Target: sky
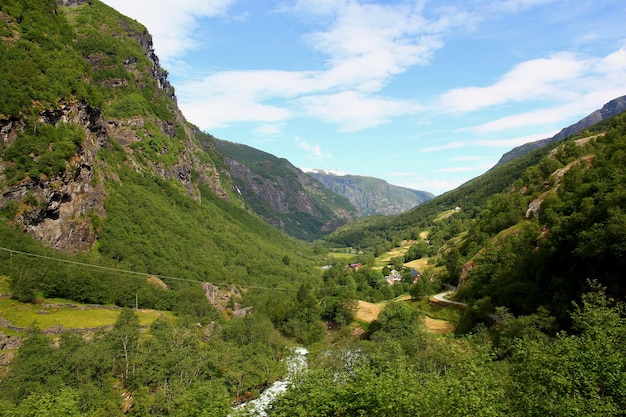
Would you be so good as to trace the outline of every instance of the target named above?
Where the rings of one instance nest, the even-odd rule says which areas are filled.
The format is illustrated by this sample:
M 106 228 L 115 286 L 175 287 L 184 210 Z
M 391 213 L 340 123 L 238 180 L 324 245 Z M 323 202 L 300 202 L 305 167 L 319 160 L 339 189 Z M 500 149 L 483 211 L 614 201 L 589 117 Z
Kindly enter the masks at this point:
M 287 160 L 299 168 L 319 168 L 384 179 L 392 184 L 442 194 L 491 169 L 504 153 L 521 144 L 549 137 L 626 93 L 626 2 L 619 0 L 233 0 L 103 0 L 107 4 L 145 25 L 153 37 L 155 50 L 176 91 L 178 103 L 187 120 L 219 139 L 245 144 Z

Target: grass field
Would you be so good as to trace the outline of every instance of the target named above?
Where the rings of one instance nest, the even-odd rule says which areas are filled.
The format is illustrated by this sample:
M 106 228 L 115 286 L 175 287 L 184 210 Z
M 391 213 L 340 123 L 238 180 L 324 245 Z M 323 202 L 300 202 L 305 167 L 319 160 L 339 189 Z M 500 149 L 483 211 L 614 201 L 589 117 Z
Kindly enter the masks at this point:
M 1 298 L 0 303 L 0 317 L 4 318 L 16 326 L 25 327 L 31 327 L 35 325 L 41 329 L 61 325 L 65 328 L 93 328 L 114 324 L 120 314 L 120 309 L 106 309 L 96 308 L 76 309 L 68 307 L 58 307 L 24 303 L 8 298 Z M 141 325 L 149 325 L 159 316 L 164 315 L 170 319 L 174 317 L 172 313 L 153 310 L 140 310 L 136 311 Z
M 412 268 L 416 269 L 416 270 L 421 272 L 425 270 L 428 265 L 428 262 L 429 258 L 422 258 L 404 264 L 405 267 Z
M 423 322 L 425 327 L 428 332 L 440 334 L 445 334 L 453 332 L 460 319 L 460 313 L 457 308 L 445 307 L 431 306 L 426 298 L 422 300 L 416 301 L 412 300 L 409 295 L 403 295 L 392 301 L 401 301 L 407 303 L 424 315 Z M 370 323 L 377 318 L 381 311 L 384 309 L 388 302 L 371 303 L 360 300 L 358 304 L 357 312 L 355 314 L 355 321 L 365 330 Z
M 24 303 L 8 298 L 0 298 L 0 316 L 16 326 L 23 327 L 31 327 L 35 325 L 42 330 L 51 327 L 61 325 L 65 328 L 93 328 L 114 324 L 121 310 L 117 309 L 88 308 L 84 309 L 77 309 L 65 306 L 56 306 L 62 304 L 81 305 L 77 303 L 61 299 L 46 299 L 37 304 Z M 149 325 L 158 317 L 162 315 L 170 319 L 174 318 L 173 313 L 153 310 L 140 310 L 137 313 L 141 325 Z M 2 276 L 0 280 L 0 293 L 5 294 L 9 293 L 9 286 L 6 277 Z
M 414 240 L 402 241 L 402 246 L 396 247 L 389 251 L 382 254 L 376 258 L 375 262 L 375 266 L 381 268 L 389 264 L 390 260 L 395 257 L 404 256 L 410 247 L 412 245 L 417 242 Z

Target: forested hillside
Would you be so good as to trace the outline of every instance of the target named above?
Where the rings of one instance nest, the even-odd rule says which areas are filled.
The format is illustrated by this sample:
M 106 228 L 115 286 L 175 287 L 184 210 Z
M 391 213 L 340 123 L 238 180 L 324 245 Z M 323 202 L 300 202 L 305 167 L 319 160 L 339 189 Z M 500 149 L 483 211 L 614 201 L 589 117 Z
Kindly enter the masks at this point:
M 300 342 L 320 339 L 323 329 L 317 309 L 310 316 L 297 298 L 300 286 L 313 287 L 319 280 L 319 249 L 290 238 L 247 211 L 240 196 L 234 190 L 227 165 L 215 146 L 214 138 L 186 122 L 177 107 L 174 90 L 153 51 L 151 38 L 143 26 L 97 1 L 4 0 L 0 2 L 0 142 L 0 263 L 2 347 L 22 344 L 18 354 L 10 348 L 2 357 L 3 370 L 1 414 L 31 415 L 37 407 L 57 406 L 67 414 L 116 415 L 122 412 L 123 392 L 132 392 L 133 413 L 178 414 L 188 405 L 182 394 L 221 393 L 221 405 L 271 382 L 285 371 L 280 362 L 290 337 Z M 52 312 L 78 302 L 106 305 L 118 313 L 122 307 L 154 308 L 175 314 L 154 323 L 151 331 L 124 312 L 110 334 L 102 324 L 91 342 L 69 335 L 87 325 L 62 323 L 71 331 L 53 341 L 54 328 L 37 330 L 37 315 L 30 320 L 12 313 L 35 303 L 53 303 Z M 141 326 L 163 350 L 161 355 L 144 343 Z M 217 330 L 210 347 L 203 333 L 211 322 Z M 250 360 L 253 356 L 263 363 L 263 373 Z M 215 353 L 213 365 L 197 367 Z M 259 329 L 259 341 L 246 326 Z M 85 323 L 92 321 L 92 310 L 86 310 Z M 25 326 L 35 326 L 27 336 L 21 329 Z M 175 360 L 174 350 L 186 356 Z M 256 377 L 244 369 L 252 365 Z M 158 375 L 145 371 L 159 367 Z M 220 355 L 228 351 L 232 361 Z M 49 410 L 46 415 L 62 415 Z
M 623 299 L 626 293 L 622 276 L 625 239 L 623 217 L 626 204 L 622 197 L 625 187 L 622 156 L 626 150 L 625 117 L 623 113 L 566 139 L 496 167 L 485 174 L 411 211 L 395 217 L 373 219 L 349 225 L 326 237 L 329 242 L 355 247 L 377 254 L 397 245 L 404 239 L 415 239 L 423 232 L 428 233 L 429 252 L 438 254 L 437 264 L 445 267 L 444 282 L 460 286 L 457 297 L 476 304 L 476 312 L 472 309 L 466 314 L 467 326 L 473 325 L 476 320 L 489 321 L 488 316 L 497 306 L 505 306 L 516 314 L 530 314 L 540 307 L 545 307 L 559 318 L 561 325 L 567 326 L 570 304 L 588 290 L 587 279 L 596 279 L 606 286 L 611 295 Z
M 67 7 L 59 7 L 53 2 L 7 2 L 3 3 L 4 41 L 2 51 L 3 106 L 0 110 L 3 136 L 2 160 L 3 174 L 0 208 L 5 219 L 1 226 L 6 236 L 15 233 L 14 227 L 51 246 L 96 262 L 157 275 L 165 275 L 188 279 L 242 284 L 261 283 L 270 287 L 284 281 L 275 277 L 289 275 L 296 281 L 310 277 L 310 260 L 299 262 L 307 256 L 294 257 L 289 267 L 281 260 L 293 252 L 284 248 L 298 245 L 244 210 L 242 200 L 232 189 L 228 170 L 222 156 L 214 148 L 214 139 L 186 122 L 177 107 L 173 91 L 152 50 L 150 37 L 142 26 L 98 2 L 79 2 Z M 13 236 L 3 239 L 5 246 L 18 250 L 24 249 L 11 244 Z M 301 244 L 303 254 L 311 251 Z

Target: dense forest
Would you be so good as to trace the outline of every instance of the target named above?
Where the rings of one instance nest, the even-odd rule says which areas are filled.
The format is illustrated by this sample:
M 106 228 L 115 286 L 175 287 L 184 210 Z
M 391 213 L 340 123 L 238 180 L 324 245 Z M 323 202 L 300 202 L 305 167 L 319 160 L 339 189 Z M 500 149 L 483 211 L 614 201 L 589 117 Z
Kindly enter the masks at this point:
M 0 120 L 1 126 L 0 179 L 0 416 L 248 416 L 254 411 L 232 408 L 258 396 L 273 383 L 289 375 L 288 359 L 297 345 L 308 348 L 307 367 L 291 377 L 288 389 L 265 410 L 268 416 L 565 416 L 626 414 L 626 330 L 622 276 L 626 243 L 625 199 L 626 114 L 618 115 L 579 134 L 499 166 L 456 189 L 401 215 L 363 218 L 311 243 L 293 239 L 260 219 L 233 189 L 234 180 L 214 138 L 186 122 L 176 105 L 174 91 L 151 48 L 151 40 L 144 27 L 96 0 L 73 2 L 70 8 L 51 0 L 0 0 Z M 465 309 L 430 306 L 427 297 L 444 289 L 457 285 L 456 299 L 466 303 Z M 434 335 L 424 326 L 426 316 L 444 319 L 457 331 Z M 380 306 L 382 311 L 369 322 L 356 316 L 361 301 Z M 393 286 L 387 280 L 394 270 L 399 278 Z

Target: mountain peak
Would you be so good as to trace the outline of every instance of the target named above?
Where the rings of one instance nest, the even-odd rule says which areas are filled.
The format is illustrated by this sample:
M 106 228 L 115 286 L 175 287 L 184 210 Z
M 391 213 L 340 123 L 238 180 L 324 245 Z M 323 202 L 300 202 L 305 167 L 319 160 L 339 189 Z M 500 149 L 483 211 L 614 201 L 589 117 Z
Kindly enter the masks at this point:
M 356 175 L 342 170 L 337 169 L 331 170 L 326 170 L 318 168 L 300 168 L 301 171 L 308 174 L 318 174 L 334 176 L 341 176 Z
M 301 169 L 308 175 L 320 182 L 330 190 L 348 199 L 359 211 L 360 216 L 381 215 L 388 215 L 397 214 L 411 209 L 434 197 L 431 193 L 393 185 L 381 179 L 357 175 L 338 170 L 329 171 L 321 169 Z
M 548 144 L 565 138 L 581 131 L 608 118 L 618 114 L 626 110 L 626 95 L 612 100 L 605 104 L 602 108 L 595 111 L 590 114 L 576 123 L 564 128 L 552 137 L 524 144 L 517 147 L 504 154 L 495 166 L 500 165 Z

